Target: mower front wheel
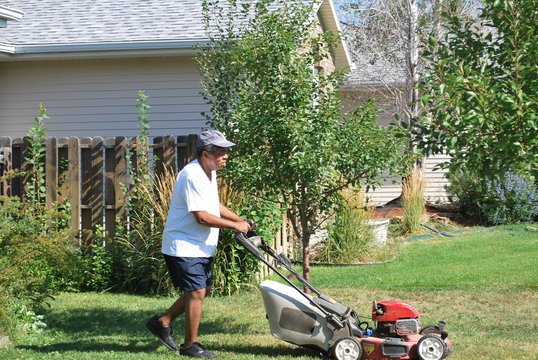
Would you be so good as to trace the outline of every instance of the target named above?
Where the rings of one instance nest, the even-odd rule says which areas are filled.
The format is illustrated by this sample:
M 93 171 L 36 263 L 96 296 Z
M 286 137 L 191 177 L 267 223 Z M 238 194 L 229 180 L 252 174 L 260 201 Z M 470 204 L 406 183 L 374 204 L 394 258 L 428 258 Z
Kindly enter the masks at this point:
M 362 348 L 358 341 L 351 337 L 345 337 L 338 340 L 335 344 L 332 350 L 332 354 L 336 360 L 359 360 L 362 356 Z
M 420 360 L 439 360 L 445 357 L 446 349 L 445 341 L 438 336 L 432 333 L 429 334 L 426 334 L 418 341 L 417 346 L 417 353 Z

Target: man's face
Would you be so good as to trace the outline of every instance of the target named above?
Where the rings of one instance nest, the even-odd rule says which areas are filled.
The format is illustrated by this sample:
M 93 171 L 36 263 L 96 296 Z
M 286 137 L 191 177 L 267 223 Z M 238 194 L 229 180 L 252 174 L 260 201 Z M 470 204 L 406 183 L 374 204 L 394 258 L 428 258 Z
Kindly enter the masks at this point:
M 226 148 L 217 148 L 212 152 L 208 152 L 208 156 L 213 166 L 212 165 L 213 170 L 219 170 L 223 169 L 226 165 L 226 164 L 228 157 L 228 149 Z

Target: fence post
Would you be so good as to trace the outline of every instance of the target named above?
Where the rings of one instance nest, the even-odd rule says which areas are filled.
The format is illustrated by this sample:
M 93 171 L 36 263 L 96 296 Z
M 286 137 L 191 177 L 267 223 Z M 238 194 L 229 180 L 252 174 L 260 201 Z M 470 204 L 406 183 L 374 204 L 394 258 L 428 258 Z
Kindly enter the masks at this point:
M 176 147 L 177 149 L 176 138 L 173 136 L 160 136 L 154 138 L 153 141 L 154 145 L 153 156 L 154 166 L 153 164 L 155 176 L 156 175 L 162 174 L 166 168 L 171 169 L 176 173 L 178 160 L 177 162 Z
M 104 185 L 105 218 L 105 227 L 106 237 L 112 238 L 116 231 L 116 224 L 115 220 L 116 214 L 115 200 L 116 200 L 114 183 L 115 165 L 116 162 L 115 157 L 115 138 L 111 137 L 104 138 L 105 152 L 104 158 L 105 162 L 104 172 L 105 170 Z
M 155 174 L 156 175 L 160 174 L 164 171 L 163 158 L 163 153 L 164 153 L 163 149 L 164 137 L 162 136 L 157 136 L 159 137 L 154 137 L 153 142 L 154 146 L 153 147 L 153 167 Z
M 96 137 L 92 139 L 91 146 L 91 162 L 92 172 L 90 196 L 91 218 L 91 229 L 94 234 L 98 226 L 103 226 L 104 204 L 104 188 L 103 184 L 104 156 L 103 152 L 104 148 L 103 137 Z
M 163 160 L 163 168 L 173 169 L 175 173 L 177 169 L 176 162 L 176 142 L 174 136 L 165 136 L 163 139 Z
M 80 197 L 81 193 L 80 186 L 81 182 L 80 175 L 79 141 L 78 137 L 70 137 L 68 144 L 68 156 L 69 160 L 68 169 L 68 174 L 69 184 L 68 182 L 69 195 L 68 199 L 71 206 L 71 230 L 80 237 L 80 215 L 81 201 Z
M 12 169 L 22 170 L 23 159 L 22 155 L 23 139 L 21 138 L 12 138 L 12 144 L 11 161 Z M 22 180 L 23 180 L 21 175 L 11 179 L 11 196 L 17 196 L 22 198 L 22 191 L 23 185 Z
M 90 202 L 91 202 L 92 177 L 92 150 L 91 146 L 92 142 L 91 138 L 85 137 L 80 139 L 80 157 L 81 191 L 81 214 L 80 219 L 81 225 L 81 241 L 84 251 L 91 251 L 92 227 L 92 210 Z
M 189 162 L 197 158 L 197 142 L 198 136 L 194 134 L 190 134 L 187 138 L 188 147 L 187 148 L 187 153 L 188 155 L 187 162 Z
M 120 223 L 125 224 L 126 222 L 126 210 L 124 205 L 125 199 L 125 195 L 122 189 L 122 184 L 127 185 L 127 169 L 126 148 L 127 142 L 125 137 L 116 137 L 115 142 L 115 165 L 114 178 L 115 200 L 116 218 Z

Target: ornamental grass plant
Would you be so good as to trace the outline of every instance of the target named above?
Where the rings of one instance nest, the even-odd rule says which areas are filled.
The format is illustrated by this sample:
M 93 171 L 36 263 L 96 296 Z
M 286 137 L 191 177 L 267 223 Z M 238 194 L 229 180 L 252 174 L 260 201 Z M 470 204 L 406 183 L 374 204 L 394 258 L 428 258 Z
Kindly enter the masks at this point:
M 402 207 L 403 217 L 401 227 L 402 233 L 407 235 L 417 233 L 421 228 L 421 223 L 423 220 L 423 214 L 425 207 L 424 193 L 426 185 L 426 182 L 423 176 L 421 169 L 415 168 L 409 171 L 408 175 L 404 180 L 402 184 Z
M 370 257 L 371 253 L 374 249 L 373 242 L 373 235 L 370 227 L 365 223 L 371 216 L 371 208 L 367 206 L 364 193 L 348 189 L 341 192 L 342 196 L 342 203 L 338 211 L 336 212 L 334 222 L 328 226 L 328 238 L 315 248 L 315 253 L 313 260 L 320 263 L 330 263 L 347 264 L 360 262 L 365 260 Z
M 136 166 L 129 166 L 135 170 L 130 175 L 129 183 L 123 186 L 127 222 L 117 224 L 117 231 L 114 241 L 115 245 L 113 250 L 115 267 L 113 285 L 116 289 L 132 292 L 160 294 L 165 293 L 171 293 L 173 289 L 161 253 L 162 234 L 175 181 L 175 177 L 171 169 L 166 169 L 160 174 L 150 171 L 149 150 L 148 140 L 150 124 L 148 118 L 149 105 L 147 104 L 148 98 L 143 91 L 139 91 L 136 107 L 139 113 L 138 121 L 139 135 L 136 141 L 136 148 L 127 153 L 128 161 L 136 160 Z
M 175 182 L 175 175 L 173 170 L 165 167 L 164 171 L 160 174 L 152 175 L 145 181 L 140 181 L 136 183 L 135 193 L 131 188 L 131 195 L 135 194 L 137 196 L 129 198 L 129 228 L 122 226 L 118 226 L 119 231 L 114 240 L 115 244 L 111 250 L 114 256 L 115 272 L 112 285 L 119 290 L 124 290 L 130 292 L 137 292 L 161 294 L 174 292 L 161 252 L 162 234 L 167 217 L 169 205 Z

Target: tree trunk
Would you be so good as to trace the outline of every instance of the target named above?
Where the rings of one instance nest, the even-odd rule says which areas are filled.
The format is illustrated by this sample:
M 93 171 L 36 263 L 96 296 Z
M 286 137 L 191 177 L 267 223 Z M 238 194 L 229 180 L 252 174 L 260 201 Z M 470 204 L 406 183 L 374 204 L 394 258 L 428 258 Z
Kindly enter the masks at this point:
M 310 247 L 309 243 L 310 235 L 308 232 L 303 232 L 302 244 L 303 266 L 303 277 L 306 281 L 310 282 Z M 312 293 L 311 292 L 309 288 L 305 287 L 304 286 L 304 291 L 308 294 Z
M 419 15 L 416 0 L 408 0 L 407 8 L 408 16 L 408 26 L 407 31 L 408 41 L 408 50 L 406 54 L 406 59 L 408 72 L 406 88 L 408 93 L 408 102 L 409 106 L 408 113 L 408 117 L 411 127 L 414 126 L 410 123 L 414 122 L 420 111 L 419 96 L 417 87 L 420 78 L 418 66 L 419 58 L 419 47 L 420 43 L 418 31 L 418 27 Z
M 406 56 L 408 75 L 406 81 L 408 112 L 409 129 L 412 130 L 414 127 L 421 110 L 420 101 L 420 96 L 418 86 L 420 81 L 419 64 L 419 50 L 420 42 L 418 25 L 419 27 L 419 10 L 417 4 L 417 0 L 407 0 L 408 22 L 408 49 Z M 416 143 L 415 139 L 411 139 L 409 146 L 409 152 L 416 153 Z M 415 162 L 415 167 L 422 168 L 423 159 L 421 158 Z

